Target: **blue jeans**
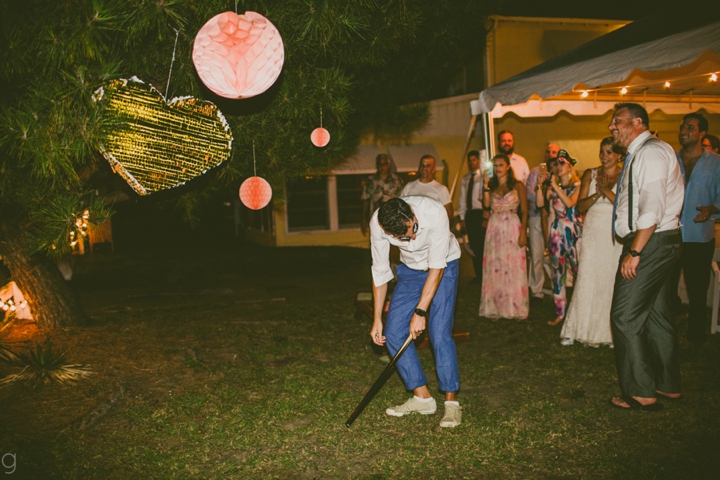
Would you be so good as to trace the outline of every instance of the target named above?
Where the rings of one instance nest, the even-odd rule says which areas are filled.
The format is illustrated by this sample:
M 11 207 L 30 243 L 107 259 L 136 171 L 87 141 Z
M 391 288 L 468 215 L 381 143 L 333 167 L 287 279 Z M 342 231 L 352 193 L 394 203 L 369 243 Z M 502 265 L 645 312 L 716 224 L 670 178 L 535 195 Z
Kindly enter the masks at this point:
M 456 346 L 452 336 L 454 320 L 454 312 L 458 283 L 458 259 L 448 263 L 439 286 L 430 306 L 428 322 L 426 326 L 434 352 L 440 390 L 446 392 L 457 392 L 460 387 Z M 429 272 L 410 269 L 402 263 L 396 270 L 398 281 L 392 295 L 384 332 L 390 353 L 394 356 L 409 335 L 409 326 Z M 396 365 L 407 390 L 413 390 L 428 383 L 421 365 L 415 345 L 411 343 Z

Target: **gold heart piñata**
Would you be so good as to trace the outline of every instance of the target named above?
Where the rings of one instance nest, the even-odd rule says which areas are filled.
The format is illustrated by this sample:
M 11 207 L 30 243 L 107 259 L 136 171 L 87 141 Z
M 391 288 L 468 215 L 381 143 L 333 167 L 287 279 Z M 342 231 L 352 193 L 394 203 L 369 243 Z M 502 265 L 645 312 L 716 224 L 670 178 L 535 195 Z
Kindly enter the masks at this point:
M 123 177 L 132 188 L 142 196 L 165 189 L 179 186 L 223 162 L 230 157 L 233 137 L 229 125 L 217 106 L 210 102 L 190 97 L 174 98 L 168 103 L 155 88 L 135 78 L 115 80 L 95 92 L 94 98 L 103 108 L 101 130 L 101 152 L 116 173 Z

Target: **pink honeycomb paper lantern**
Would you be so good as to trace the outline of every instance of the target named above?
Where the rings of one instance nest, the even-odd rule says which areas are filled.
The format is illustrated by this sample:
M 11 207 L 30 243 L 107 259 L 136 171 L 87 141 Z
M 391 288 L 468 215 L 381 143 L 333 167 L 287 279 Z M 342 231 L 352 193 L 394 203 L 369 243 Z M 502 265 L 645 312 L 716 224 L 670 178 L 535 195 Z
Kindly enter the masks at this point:
M 195 37 L 192 58 L 201 81 L 212 91 L 222 97 L 233 99 L 249 98 L 263 93 L 277 80 L 284 62 L 284 47 L 279 31 L 267 18 L 255 12 L 248 11 L 241 15 L 231 12 L 224 12 L 213 17 L 202 27 Z
M 272 189 L 269 183 L 261 177 L 253 176 L 245 180 L 241 185 L 239 192 L 239 196 L 243 204 L 247 207 L 253 210 L 259 210 L 267 206 L 271 199 L 272 195 Z
M 329 143 L 330 139 L 330 133 L 326 129 L 322 127 L 317 127 L 311 134 L 311 140 L 313 144 L 317 147 L 325 147 Z

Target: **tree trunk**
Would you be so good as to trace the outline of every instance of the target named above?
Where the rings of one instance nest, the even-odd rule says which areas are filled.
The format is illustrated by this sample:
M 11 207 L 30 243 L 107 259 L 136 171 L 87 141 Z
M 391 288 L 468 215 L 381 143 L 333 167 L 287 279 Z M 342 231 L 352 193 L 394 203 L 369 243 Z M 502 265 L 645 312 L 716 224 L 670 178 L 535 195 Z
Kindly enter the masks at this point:
M 87 323 L 87 317 L 78 299 L 68 283 L 64 279 L 54 262 L 42 253 L 27 254 L 23 239 L 21 223 L 14 225 L 6 221 L 0 221 L 0 252 L 3 261 L 27 302 L 34 319 L 43 330 L 50 330 L 57 327 L 83 325 Z

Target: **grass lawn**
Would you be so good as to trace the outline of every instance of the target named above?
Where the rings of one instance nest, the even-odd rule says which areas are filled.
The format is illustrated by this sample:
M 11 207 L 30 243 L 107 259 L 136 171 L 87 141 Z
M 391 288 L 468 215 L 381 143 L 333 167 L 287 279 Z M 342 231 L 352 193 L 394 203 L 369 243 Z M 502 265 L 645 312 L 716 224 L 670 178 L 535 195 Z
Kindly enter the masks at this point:
M 656 413 L 619 411 L 608 406 L 609 396 L 619 393 L 612 350 L 559 345 L 559 327 L 548 327 L 546 321 L 554 317 L 550 299 L 532 311 L 528 322 L 502 321 L 495 323 L 478 317 L 479 287 L 467 284 L 469 263 L 464 258 L 455 322 L 470 331 L 470 341 L 458 347 L 462 388 L 463 424 L 456 429 L 440 429 L 441 401 L 436 416 L 385 417 L 384 409 L 409 397 L 395 374 L 351 428 L 344 427 L 345 420 L 384 367 L 369 344 L 369 318 L 355 319 L 354 293 L 370 290 L 369 251 L 340 248 L 297 248 L 269 249 L 229 244 L 204 244 L 191 248 L 89 255 L 78 260 L 74 282 L 93 324 L 51 333 L 54 346 L 69 348 L 68 362 L 89 364 L 95 374 L 72 388 L 52 385 L 33 390 L 19 383 L 0 389 L 0 455 L 14 453 L 17 470 L 6 478 L 131 479 L 357 478 L 362 479 L 407 478 L 716 478 L 720 477 L 720 335 L 701 348 L 692 348 L 681 333 L 681 361 L 685 398 Z M 45 337 L 18 324 L 1 340 L 20 350 Z M 440 400 L 430 351 L 420 353 L 434 393 Z M 108 407 L 91 426 L 79 428 L 100 405 Z M 122 388 L 123 396 L 111 405 L 107 401 Z M 684 333 L 684 316 L 677 317 L 678 327 Z

